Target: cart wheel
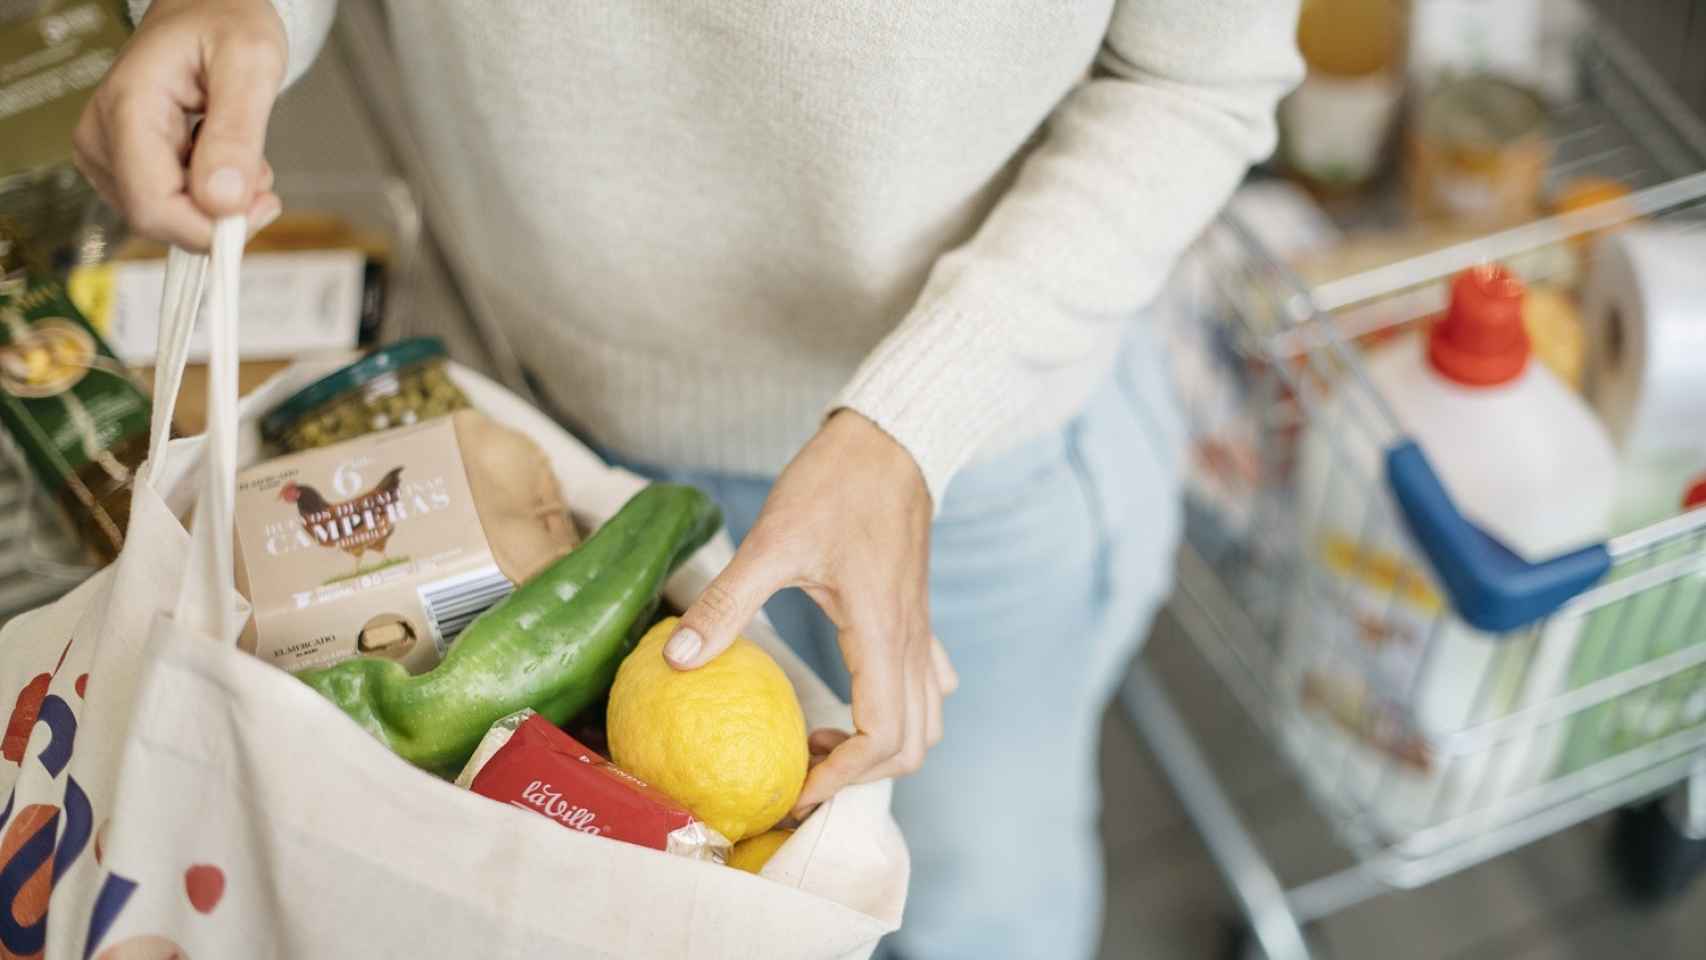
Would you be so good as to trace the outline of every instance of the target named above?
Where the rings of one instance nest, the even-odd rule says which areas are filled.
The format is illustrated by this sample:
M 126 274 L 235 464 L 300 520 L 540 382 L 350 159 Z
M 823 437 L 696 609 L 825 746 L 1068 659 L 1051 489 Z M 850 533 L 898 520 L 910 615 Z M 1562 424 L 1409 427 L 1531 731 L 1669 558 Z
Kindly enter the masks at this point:
M 1230 960 L 1269 960 L 1267 955 L 1248 923 L 1240 919 L 1231 923 L 1228 929 L 1226 957 Z M 1332 955 L 1313 924 L 1305 924 L 1303 928 L 1304 937 L 1312 960 L 1332 960 Z
M 1618 811 L 1613 827 L 1610 853 L 1613 866 L 1626 891 L 1636 903 L 1653 906 L 1663 904 L 1685 892 L 1706 866 L 1706 839 L 1691 838 L 1678 826 L 1660 799 Z

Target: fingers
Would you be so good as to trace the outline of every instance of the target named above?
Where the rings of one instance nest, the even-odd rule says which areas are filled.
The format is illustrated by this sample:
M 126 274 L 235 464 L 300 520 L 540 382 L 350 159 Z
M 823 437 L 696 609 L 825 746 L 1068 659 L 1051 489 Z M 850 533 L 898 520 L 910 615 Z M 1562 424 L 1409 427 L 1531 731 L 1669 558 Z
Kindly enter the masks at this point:
M 261 175 L 257 187 L 257 193 L 249 209 L 247 216 L 249 239 L 253 239 L 256 235 L 277 220 L 282 213 L 282 199 L 273 191 L 275 176 L 272 166 L 263 159 Z
M 282 202 L 276 194 L 268 190 L 256 196 L 247 214 L 248 234 L 249 240 L 279 218 L 282 213 Z
M 135 232 L 193 250 L 205 249 L 211 237 L 211 221 L 186 195 L 183 161 L 190 147 L 190 128 L 179 98 L 182 92 L 170 90 L 146 74 L 126 80 L 123 72 L 117 67 L 86 107 L 72 139 L 77 165 L 103 199 L 122 213 Z
M 941 694 L 947 696 L 958 690 L 959 678 L 944 647 L 936 636 L 932 635 L 930 639 L 930 654 L 934 676 Z
M 815 759 L 820 759 L 829 754 L 853 735 L 841 730 L 825 728 L 813 731 L 808 738 L 808 749 Z
M 272 189 L 272 173 L 261 156 L 267 119 L 283 78 L 287 51 L 282 22 L 271 5 L 158 5 L 151 9 L 88 103 L 73 139 L 77 164 L 96 191 L 121 214 L 136 233 L 193 250 L 207 247 L 215 216 L 245 214 L 253 221 L 274 218 L 282 207 Z M 205 131 L 192 141 L 190 117 L 203 114 Z
M 786 583 L 777 559 L 758 536 L 749 536 L 726 568 L 703 591 L 691 607 L 684 613 L 676 630 L 664 648 L 664 657 L 677 670 L 691 670 L 703 665 L 727 649 L 770 597 Z
M 271 189 L 271 172 L 262 156 L 269 116 L 283 79 L 284 66 L 276 45 L 261 40 L 251 41 L 239 36 L 222 39 L 205 65 L 206 110 L 190 161 L 190 193 L 199 209 L 214 217 L 248 213 L 259 194 Z
M 892 754 L 881 742 L 873 739 L 870 734 L 852 734 L 810 771 L 795 806 L 795 810 L 803 813 L 831 798 L 845 786 L 864 781 L 865 774 L 887 761 Z
M 943 696 L 934 672 L 926 672 L 925 677 L 926 692 L 925 705 L 924 743 L 926 749 L 935 748 L 943 739 Z
M 180 116 L 172 116 L 169 101 L 122 96 L 107 106 L 103 126 L 108 147 L 107 160 L 114 161 L 110 167 L 117 208 L 124 212 L 128 224 L 139 233 L 192 250 L 206 250 L 211 238 L 213 222 L 187 195 L 185 173 L 179 158 L 188 144 L 189 133 Z
M 901 711 L 904 717 L 897 748 L 890 748 L 893 735 L 880 732 L 850 734 L 839 729 L 818 729 L 807 738 L 812 767 L 792 815 L 802 818 L 845 786 L 909 774 L 920 768 L 927 750 L 939 744 L 944 737 L 943 701 L 960 683 L 941 644 L 932 635 L 919 664 L 910 669 L 904 683 L 919 680 L 912 688 L 918 692 L 903 699 Z M 856 726 L 860 724 L 860 704 L 871 700 L 874 684 L 860 689 L 856 682 L 854 694 Z M 951 688 L 943 690 L 944 677 Z
M 827 758 L 810 771 L 795 808 L 806 810 L 830 798 L 844 786 L 874 778 L 871 774 L 888 764 L 906 747 L 908 740 L 907 722 L 911 699 L 902 644 L 880 644 L 881 633 L 841 618 L 840 643 L 852 677 L 852 710 L 855 733 L 834 747 Z
M 907 712 L 901 748 L 889 762 L 867 775 L 866 779 L 877 779 L 883 776 L 903 775 L 914 772 L 922 766 L 928 748 L 926 742 L 926 728 L 931 707 L 927 705 L 934 689 L 928 684 L 927 652 L 920 649 L 922 655 L 911 658 L 906 676 Z

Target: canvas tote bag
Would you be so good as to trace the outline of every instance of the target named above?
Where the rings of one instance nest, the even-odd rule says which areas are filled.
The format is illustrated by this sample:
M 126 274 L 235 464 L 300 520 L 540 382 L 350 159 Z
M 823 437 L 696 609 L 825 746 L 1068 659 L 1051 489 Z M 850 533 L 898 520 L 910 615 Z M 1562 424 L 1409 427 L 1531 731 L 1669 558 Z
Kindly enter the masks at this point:
M 581 833 L 473 794 L 408 766 L 292 676 L 235 649 L 247 608 L 234 586 L 232 519 L 235 471 L 254 455 L 256 417 L 320 371 L 294 368 L 238 403 L 236 387 L 236 290 L 245 224 L 233 218 L 217 224 L 211 260 L 173 251 L 168 263 L 150 459 L 138 476 L 126 545 L 117 560 L 59 601 L 13 619 L 0 634 L 0 709 L 10 708 L 0 766 L 0 956 L 138 960 L 288 957 L 860 957 L 899 923 L 908 874 L 907 851 L 889 811 L 887 782 L 850 788 L 813 814 L 758 876 Z M 606 466 L 542 415 L 492 382 L 457 367 L 451 373 L 479 408 L 538 441 L 580 511 L 594 521 L 610 516 L 643 482 Z M 165 440 L 204 283 L 210 344 L 207 434 L 186 440 Z M 748 633 L 777 659 L 795 685 L 810 726 L 848 725 L 847 708 L 759 621 Z M 733 553 L 724 535 L 699 552 L 668 585 L 674 603 L 689 603 Z

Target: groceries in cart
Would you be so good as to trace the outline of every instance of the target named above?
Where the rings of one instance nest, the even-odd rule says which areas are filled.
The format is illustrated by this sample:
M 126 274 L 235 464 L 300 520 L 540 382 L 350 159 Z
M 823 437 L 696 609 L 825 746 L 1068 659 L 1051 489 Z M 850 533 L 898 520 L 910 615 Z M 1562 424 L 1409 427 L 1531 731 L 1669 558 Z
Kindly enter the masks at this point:
M 1299 731 L 1306 737 L 1348 736 L 1404 759 L 1378 817 L 1406 825 L 1458 812 L 1471 796 L 1453 796 L 1444 764 L 1416 742 L 1505 714 L 1527 700 L 1558 693 L 1573 645 L 1572 622 L 1523 641 L 1501 642 L 1449 616 L 1449 607 L 1386 492 L 1361 479 L 1380 475 L 1384 445 L 1368 441 L 1377 416 L 1354 390 L 1332 390 L 1305 430 L 1298 460 L 1299 522 L 1312 565 L 1298 591 L 1281 663 L 1303 706 Z M 1401 427 L 1418 443 L 1461 510 L 1511 549 L 1526 557 L 1544 558 L 1603 539 L 1613 502 L 1617 467 L 1611 439 L 1587 403 L 1533 356 L 1524 324 L 1524 286 L 1508 269 L 1492 266 L 1466 271 L 1453 281 L 1449 308 L 1419 331 L 1381 344 L 1365 353 L 1363 370 Z M 1542 765 L 1521 764 L 1496 771 L 1504 790 L 1550 772 Z M 1362 770 L 1353 758 L 1333 775 L 1374 778 L 1389 772 L 1377 754 Z M 1479 770 L 1451 769 L 1480 796 L 1488 789 Z
M 1395 0 L 1313 0 L 1302 7 L 1297 41 L 1307 67 L 1305 80 L 1280 106 L 1283 168 L 1335 208 L 1349 210 L 1368 202 L 1368 195 L 1394 167 L 1404 183 L 1409 215 L 1420 221 L 1485 227 L 1517 224 L 1539 213 L 1552 152 L 1547 133 L 1550 100 L 1564 99 L 1574 88 L 1574 56 L 1565 45 L 1547 43 L 1537 1 L 1523 0 L 1494 4 L 1441 0 L 1406 5 Z
M 1465 749 L 1460 733 L 1524 711 L 1535 714 L 1558 697 L 1699 643 L 1693 612 L 1706 607 L 1699 574 L 1676 577 L 1667 589 L 1638 594 L 1584 616 L 1557 616 L 1515 636 L 1482 633 L 1460 620 L 1383 482 L 1387 449 L 1401 431 L 1417 442 L 1459 510 L 1508 550 L 1537 563 L 1687 510 L 1687 490 L 1706 469 L 1706 392 L 1706 284 L 1696 265 L 1706 260 L 1700 233 L 1686 226 L 1626 220 L 1631 194 L 1613 183 L 1582 178 L 1558 190 L 1558 215 L 1584 215 L 1596 226 L 1510 260 L 1349 304 L 1335 313 L 1303 322 L 1272 341 L 1298 350 L 1281 368 L 1242 367 L 1251 380 L 1226 406 L 1268 404 L 1264 420 L 1247 420 L 1267 483 L 1256 492 L 1297 505 L 1294 524 L 1267 524 L 1260 540 L 1282 553 L 1296 542 L 1310 560 L 1297 582 L 1261 594 L 1240 586 L 1258 616 L 1276 594 L 1289 597 L 1278 660 L 1279 682 L 1298 706 L 1289 729 L 1305 744 L 1338 737 L 1344 752 L 1299 751 L 1321 765 L 1314 773 L 1359 796 L 1379 798 L 1367 815 L 1387 829 L 1403 832 L 1448 819 L 1706 721 L 1706 698 L 1682 677 L 1655 696 L 1624 699 L 1571 719 L 1510 728 L 1493 747 Z M 1367 247 L 1315 243 L 1297 261 L 1330 294 L 1341 276 L 1352 283 L 1443 241 L 1441 232 L 1424 230 Z M 1353 350 L 1337 355 L 1311 326 L 1329 321 Z M 1694 548 L 1685 542 L 1669 546 L 1668 560 L 1682 564 Z M 1303 428 L 1280 429 L 1287 407 Z
M 1297 44 L 1309 68 L 1303 83 L 1280 105 L 1280 117 L 1283 133 L 1282 154 L 1290 170 L 1317 190 L 1338 195 L 1363 187 L 1380 173 L 1388 139 L 1403 100 L 1403 54 L 1404 10 L 1397 0 L 1317 0 L 1301 7 Z
M 1190 488 L 1192 536 L 1258 624 L 1275 624 L 1274 678 L 1293 710 L 1285 725 L 1307 770 L 1333 794 L 1360 797 L 1370 822 L 1399 835 L 1488 806 L 1630 750 L 1706 724 L 1705 674 L 1563 718 L 1553 701 L 1697 645 L 1696 611 L 1706 610 L 1700 572 L 1673 575 L 1584 615 L 1561 614 L 1514 635 L 1481 632 L 1462 621 L 1386 487 L 1386 449 L 1404 433 L 1416 439 L 1459 511 L 1522 559 L 1544 561 L 1679 514 L 1706 462 L 1706 278 L 1706 236 L 1691 218 L 1642 219 L 1634 192 L 1623 181 L 1587 173 L 1561 180 L 1546 193 L 1546 208 L 1562 227 L 1543 242 L 1510 246 L 1506 260 L 1443 276 L 1417 273 L 1411 265 L 1485 249 L 1484 228 L 1443 222 L 1394 228 L 1335 226 L 1308 195 L 1270 182 L 1242 189 L 1231 209 L 1261 245 L 1307 281 L 1318 312 L 1301 313 L 1268 292 L 1284 284 L 1259 261 L 1214 249 L 1226 236 L 1212 236 L 1179 273 L 1200 296 L 1173 315 L 1173 351 L 1197 455 Z M 1684 566 L 1700 545 L 1686 540 L 1654 548 L 1643 567 L 1617 566 L 1605 581 L 1646 583 L 1653 565 Z

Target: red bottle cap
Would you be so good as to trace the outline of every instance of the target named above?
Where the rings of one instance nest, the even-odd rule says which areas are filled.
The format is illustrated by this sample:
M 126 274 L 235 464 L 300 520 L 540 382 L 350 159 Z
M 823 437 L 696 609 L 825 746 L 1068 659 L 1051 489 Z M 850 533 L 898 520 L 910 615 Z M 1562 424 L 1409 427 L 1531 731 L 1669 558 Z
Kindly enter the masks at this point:
M 1522 319 L 1524 285 L 1502 265 L 1477 266 L 1461 273 L 1453 280 L 1449 310 L 1431 327 L 1428 343 L 1428 357 L 1433 367 L 1445 377 L 1469 386 L 1493 386 L 1515 379 L 1525 367 L 1531 347 Z

